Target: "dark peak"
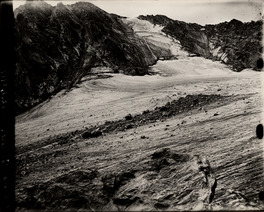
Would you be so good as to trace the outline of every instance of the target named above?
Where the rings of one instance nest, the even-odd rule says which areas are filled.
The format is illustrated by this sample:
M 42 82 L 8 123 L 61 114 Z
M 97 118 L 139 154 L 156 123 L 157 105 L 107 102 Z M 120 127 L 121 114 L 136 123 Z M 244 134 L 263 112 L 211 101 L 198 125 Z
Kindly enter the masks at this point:
M 242 24 L 244 23 L 236 19 L 232 19 L 229 23 L 236 25 L 237 24 Z
M 108 19 L 110 16 L 108 13 L 91 3 L 89 2 L 77 2 L 77 3 L 70 5 L 68 5 L 68 6 L 75 15 L 80 18 L 84 17 L 88 18 L 92 18 L 94 20 L 99 21 L 98 18 L 100 19 L 104 16 L 105 16 L 104 19 L 107 15 Z M 107 20 L 101 20 L 104 21 L 106 24 L 107 22 Z
M 75 8 L 73 9 L 78 9 L 88 11 L 102 10 L 100 8 L 89 2 L 78 2 L 76 3 L 71 5 L 71 7 Z
M 45 2 L 41 0 L 39 1 L 28 1 L 23 5 L 22 5 L 15 9 L 14 14 L 16 18 L 19 13 L 28 14 L 29 16 L 29 14 L 33 15 L 35 12 L 35 14 L 40 12 L 41 13 L 45 13 L 46 16 L 50 15 L 50 14 L 53 9 L 53 7 Z
M 97 7 L 95 5 L 89 2 L 86 2 L 80 1 L 78 2 L 77 2 L 73 4 L 72 5 L 84 7 Z
M 253 21 L 253 20 L 249 22 L 243 22 L 239 20 L 235 19 L 233 19 L 229 21 L 225 21 L 217 24 L 206 24 L 205 27 L 212 27 L 220 25 L 229 25 L 227 24 L 231 25 L 235 25 L 236 27 L 236 25 L 240 26 L 244 24 L 259 24 L 264 22 L 261 20 Z
M 67 21 L 65 20 L 70 20 L 76 22 L 77 18 L 68 6 L 63 4 L 63 3 L 59 2 L 61 3 L 58 3 L 56 7 L 53 9 L 52 13 L 51 20 L 57 22 L 61 22 L 61 24 L 65 23 Z
M 141 15 L 137 17 L 139 18 L 137 19 L 146 20 L 152 22 L 154 24 L 156 24 L 164 26 L 172 22 L 173 22 L 173 20 L 164 15 L 149 15 L 143 16 L 145 15 Z
M 164 15 L 149 15 L 143 16 L 145 15 L 141 15 L 137 17 L 139 18 L 137 19 L 146 20 L 154 24 L 156 24 L 160 25 L 165 26 L 169 24 L 187 25 L 191 25 L 197 29 L 198 30 L 202 28 L 202 26 L 196 23 L 187 23 L 183 21 L 175 20 L 172 19 Z
M 123 19 L 121 18 L 126 19 L 129 17 L 122 16 L 112 13 L 109 14 L 113 17 Z
M 57 5 L 57 8 L 65 8 L 65 5 L 61 2 L 60 1 Z
M 72 26 L 78 26 L 76 25 L 80 26 L 78 18 L 74 12 L 72 11 L 71 7 L 60 2 L 61 3 L 58 3 L 56 7 L 53 9 L 52 14 L 50 21 L 53 21 L 61 24 L 58 25 L 68 25 L 70 22 Z
M 29 9 L 30 10 L 41 10 L 52 9 L 53 7 L 49 4 L 41 0 L 39 1 L 28 1 L 23 5 L 18 8 L 21 8 L 21 10 Z
M 238 25 L 242 25 L 244 23 L 242 21 L 235 19 L 230 20 L 232 21 L 228 21 L 222 22 L 218 24 L 214 24 L 213 26 L 222 25 L 234 25 L 234 26 Z
M 61 2 L 59 2 L 56 7 L 55 6 L 54 12 L 63 11 L 61 12 L 69 11 L 69 8 Z

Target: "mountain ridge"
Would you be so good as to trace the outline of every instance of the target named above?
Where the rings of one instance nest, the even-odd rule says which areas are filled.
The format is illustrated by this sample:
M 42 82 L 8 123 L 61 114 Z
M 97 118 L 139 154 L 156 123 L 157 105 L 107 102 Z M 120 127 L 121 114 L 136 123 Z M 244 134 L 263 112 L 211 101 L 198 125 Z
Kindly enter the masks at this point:
M 28 2 L 15 10 L 15 22 L 16 26 L 15 30 L 17 59 L 16 70 L 16 110 L 18 113 L 26 110 L 48 98 L 52 95 L 65 88 L 70 88 L 81 80 L 83 76 L 89 73 L 92 67 L 103 66 L 111 68 L 115 73 L 119 72 L 132 75 L 143 75 L 148 73 L 148 66 L 155 63 L 160 53 L 150 49 L 141 38 L 134 34 L 132 29 L 127 26 L 115 15 L 111 15 L 90 3 L 84 2 L 76 3 L 72 5 L 64 5 L 60 2 L 55 8 L 42 1 L 40 2 Z

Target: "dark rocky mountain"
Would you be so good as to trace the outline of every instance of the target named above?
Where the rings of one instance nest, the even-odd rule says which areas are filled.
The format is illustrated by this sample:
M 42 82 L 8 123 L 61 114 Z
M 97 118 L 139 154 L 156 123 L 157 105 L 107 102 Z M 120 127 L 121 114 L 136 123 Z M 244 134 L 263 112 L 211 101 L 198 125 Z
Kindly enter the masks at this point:
M 16 113 L 19 113 L 43 101 L 64 88 L 70 88 L 80 81 L 82 77 L 90 73 L 92 67 L 102 66 L 109 67 L 114 72 L 135 75 L 143 75 L 148 73 L 148 67 L 156 62 L 158 58 L 170 54 L 170 51 L 141 38 L 133 32 L 132 28 L 125 24 L 118 15 L 108 13 L 88 2 L 77 3 L 72 5 L 64 5 L 60 2 L 55 8 L 42 1 L 33 1 L 21 6 L 15 10 L 15 32 L 17 64 L 16 63 L 15 84 Z M 220 60 L 229 65 L 236 71 L 240 71 L 247 67 L 257 70 L 257 61 L 261 57 L 262 21 L 243 23 L 236 20 L 215 25 L 202 25 L 173 20 L 161 15 L 152 16 L 139 16 L 140 19 L 147 20 L 152 23 L 164 26 L 163 32 L 179 40 L 184 49 L 197 55 L 214 60 Z
M 146 20 L 154 24 L 164 26 L 162 31 L 180 41 L 182 46 L 188 51 L 197 55 L 214 60 L 219 60 L 230 66 L 235 71 L 240 71 L 246 68 L 253 68 L 254 70 L 258 70 L 257 64 L 259 59 L 261 58 L 262 50 L 262 21 L 243 23 L 235 19 L 234 19 L 229 22 L 224 22 L 219 24 L 202 26 L 194 23 L 186 23 L 182 21 L 173 20 L 163 15 L 148 15 L 146 16 L 139 16 L 139 19 Z
M 17 55 L 16 74 L 16 110 L 18 113 L 39 103 L 64 88 L 70 88 L 74 85 L 85 75 L 90 72 L 90 68 L 98 66 L 104 66 L 112 68 L 113 72 L 120 72 L 133 75 L 143 75 L 147 73 L 149 65 L 155 63 L 160 53 L 153 45 L 147 43 L 133 33 L 133 30 L 123 23 L 119 16 L 108 13 L 90 3 L 84 2 L 66 6 L 60 2 L 55 8 L 44 2 L 40 1 L 38 2 L 28 2 L 14 11 L 15 15 L 16 36 L 16 51 Z

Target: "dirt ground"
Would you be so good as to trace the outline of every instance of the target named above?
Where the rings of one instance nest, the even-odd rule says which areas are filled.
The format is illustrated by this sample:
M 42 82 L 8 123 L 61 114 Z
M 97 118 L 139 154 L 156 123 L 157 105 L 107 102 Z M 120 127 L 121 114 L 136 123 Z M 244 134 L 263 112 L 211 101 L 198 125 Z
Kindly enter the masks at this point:
M 264 209 L 263 195 L 264 187 L 264 168 L 263 141 L 256 137 L 256 126 L 263 121 L 263 94 L 261 90 L 264 74 L 245 69 L 242 73 L 234 73 L 222 64 L 201 58 L 185 56 L 177 60 L 159 61 L 151 70 L 150 75 L 142 76 L 128 76 L 120 74 L 101 73 L 100 77 L 84 78 L 79 85 L 68 92 L 62 91 L 51 99 L 16 117 L 17 177 L 16 190 L 18 211 L 25 209 L 70 210 L 145 210 L 217 210 L 226 209 L 255 210 Z M 209 187 L 203 184 L 203 178 L 194 159 L 196 155 L 207 158 L 217 183 L 212 201 L 208 202 Z

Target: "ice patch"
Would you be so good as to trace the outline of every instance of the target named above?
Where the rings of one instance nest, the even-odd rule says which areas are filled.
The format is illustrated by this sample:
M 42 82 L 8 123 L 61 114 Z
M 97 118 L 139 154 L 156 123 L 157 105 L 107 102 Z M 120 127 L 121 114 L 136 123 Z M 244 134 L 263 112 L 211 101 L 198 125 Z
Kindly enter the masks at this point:
M 200 57 L 188 57 L 190 58 L 185 58 L 177 60 L 165 61 L 160 61 L 155 65 L 152 67 L 152 71 L 160 74 L 163 76 L 181 75 L 184 76 L 196 76 L 201 75 L 199 76 L 214 75 L 226 75 L 234 73 L 225 65 L 217 61 L 211 61 L 211 60 Z
M 126 19 L 122 19 L 124 23 L 130 26 L 135 31 L 133 32 L 143 31 L 154 32 L 159 33 L 163 33 L 160 31 L 164 28 L 162 26 L 156 25 L 155 26 L 148 21 L 144 20 L 141 20 L 137 18 L 128 18 Z
M 167 35 L 163 32 L 162 31 L 163 27 L 158 25 L 154 25 L 149 22 L 145 20 L 141 20 L 136 18 L 130 18 L 128 19 L 123 19 L 123 22 L 131 27 L 137 35 L 159 47 L 169 49 L 172 55 L 176 56 L 179 60 L 181 58 L 185 58 L 190 55 L 189 54 L 188 52 L 183 50 L 179 40 L 177 40 L 168 35 Z

